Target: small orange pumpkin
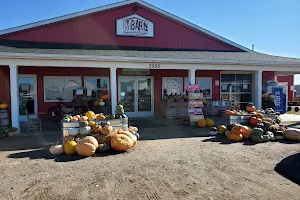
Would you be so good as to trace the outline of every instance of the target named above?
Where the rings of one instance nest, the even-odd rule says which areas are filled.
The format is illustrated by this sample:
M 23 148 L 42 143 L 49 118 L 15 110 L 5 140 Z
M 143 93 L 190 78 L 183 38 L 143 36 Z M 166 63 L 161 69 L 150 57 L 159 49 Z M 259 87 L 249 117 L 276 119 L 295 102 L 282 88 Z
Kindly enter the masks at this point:
M 230 110 L 227 110 L 225 111 L 226 115 L 233 115 L 234 113 L 234 112 Z
M 254 126 L 258 125 L 257 124 L 262 122 L 262 119 L 258 118 L 254 116 L 250 118 L 250 124 Z
M 257 118 L 263 119 L 264 118 L 263 114 L 259 113 L 257 113 Z
M 251 127 L 245 126 L 241 126 L 243 138 L 247 139 L 252 135 L 252 131 L 253 131 Z
M 246 107 L 246 111 L 251 112 L 255 112 L 256 110 L 255 106 L 251 105 L 253 106 L 247 105 Z
M 197 122 L 197 126 L 201 128 L 204 128 L 206 126 L 206 122 L 205 119 L 199 119 Z

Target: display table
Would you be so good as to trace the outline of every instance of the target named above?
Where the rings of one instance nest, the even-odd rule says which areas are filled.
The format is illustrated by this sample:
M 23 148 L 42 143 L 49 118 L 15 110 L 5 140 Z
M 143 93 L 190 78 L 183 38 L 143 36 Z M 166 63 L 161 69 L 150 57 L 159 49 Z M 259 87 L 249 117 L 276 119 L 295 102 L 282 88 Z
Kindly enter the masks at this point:
M 100 124 L 104 122 L 109 122 L 111 126 L 115 129 L 119 129 L 126 130 L 127 132 L 128 128 L 128 118 L 122 118 L 118 119 L 108 120 L 104 120 L 98 121 L 100 120 L 96 120 L 94 121 L 98 124 Z M 62 121 L 61 123 L 62 133 L 62 137 L 70 136 L 69 131 L 75 129 L 79 129 L 79 122 L 66 122 Z
M 226 118 L 226 125 L 229 125 L 237 123 L 238 124 L 244 125 L 248 125 L 250 122 L 250 118 L 257 115 L 253 114 L 241 115 L 234 114 L 232 115 L 227 115 Z M 276 116 L 276 114 L 264 114 L 265 119 L 266 118 L 270 118 L 274 120 L 275 120 Z

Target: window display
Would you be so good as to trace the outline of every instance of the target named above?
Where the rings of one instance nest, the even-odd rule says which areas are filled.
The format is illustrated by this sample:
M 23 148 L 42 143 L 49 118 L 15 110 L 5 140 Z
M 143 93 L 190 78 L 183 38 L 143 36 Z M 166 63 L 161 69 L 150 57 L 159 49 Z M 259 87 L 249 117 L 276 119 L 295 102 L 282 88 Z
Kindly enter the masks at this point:
M 81 77 L 61 77 L 49 76 L 45 76 L 44 79 L 44 101 L 47 102 L 54 102 L 58 101 L 58 98 L 61 98 L 67 101 L 72 101 L 73 99 L 73 90 L 82 87 L 82 82 Z
M 165 95 L 171 95 L 182 94 L 183 92 L 183 79 L 180 77 L 175 77 L 177 78 L 171 77 L 164 77 L 163 76 L 162 81 L 163 97 Z
M 203 93 L 203 97 L 206 99 L 211 99 L 212 97 L 212 78 L 208 77 L 196 77 L 195 84 L 200 84 L 200 93 Z M 189 81 L 187 77 L 185 77 L 185 88 L 186 86 L 187 84 L 188 86 Z
M 106 88 L 109 92 L 109 77 L 85 77 L 84 80 L 84 85 L 87 90 L 87 96 L 91 96 L 96 99 L 99 99 L 101 97 L 102 93 L 102 88 Z

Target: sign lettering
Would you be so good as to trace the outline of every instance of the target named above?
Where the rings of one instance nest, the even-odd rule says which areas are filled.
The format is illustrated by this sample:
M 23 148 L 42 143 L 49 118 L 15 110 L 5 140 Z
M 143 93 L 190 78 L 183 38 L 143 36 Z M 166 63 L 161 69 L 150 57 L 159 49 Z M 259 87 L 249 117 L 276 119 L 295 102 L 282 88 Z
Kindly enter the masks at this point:
M 200 90 L 200 84 L 189 84 L 191 85 L 187 85 L 186 88 L 187 91 L 193 91 Z
M 149 64 L 149 68 L 152 69 L 159 69 L 160 68 L 160 64 Z
M 124 17 L 116 21 L 116 34 L 122 36 L 126 36 L 145 37 L 154 37 L 154 23 L 136 14 L 135 14 Z

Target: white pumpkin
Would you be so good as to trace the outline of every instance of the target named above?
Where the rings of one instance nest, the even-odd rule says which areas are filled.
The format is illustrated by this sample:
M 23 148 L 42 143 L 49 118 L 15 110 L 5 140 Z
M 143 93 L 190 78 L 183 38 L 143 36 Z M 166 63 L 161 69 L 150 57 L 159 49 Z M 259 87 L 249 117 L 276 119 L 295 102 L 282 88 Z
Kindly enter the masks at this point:
M 105 102 L 103 101 L 101 102 L 99 102 L 99 106 L 105 106 Z
M 53 155 L 60 155 L 64 153 L 63 145 L 52 145 L 49 150 L 49 152 Z
M 79 129 L 77 128 L 70 128 L 72 129 L 68 129 L 68 134 L 71 136 L 75 136 L 79 135 Z
M 91 127 L 90 126 L 86 126 L 84 127 L 80 127 L 80 130 L 79 131 L 81 135 L 87 135 L 91 133 Z

